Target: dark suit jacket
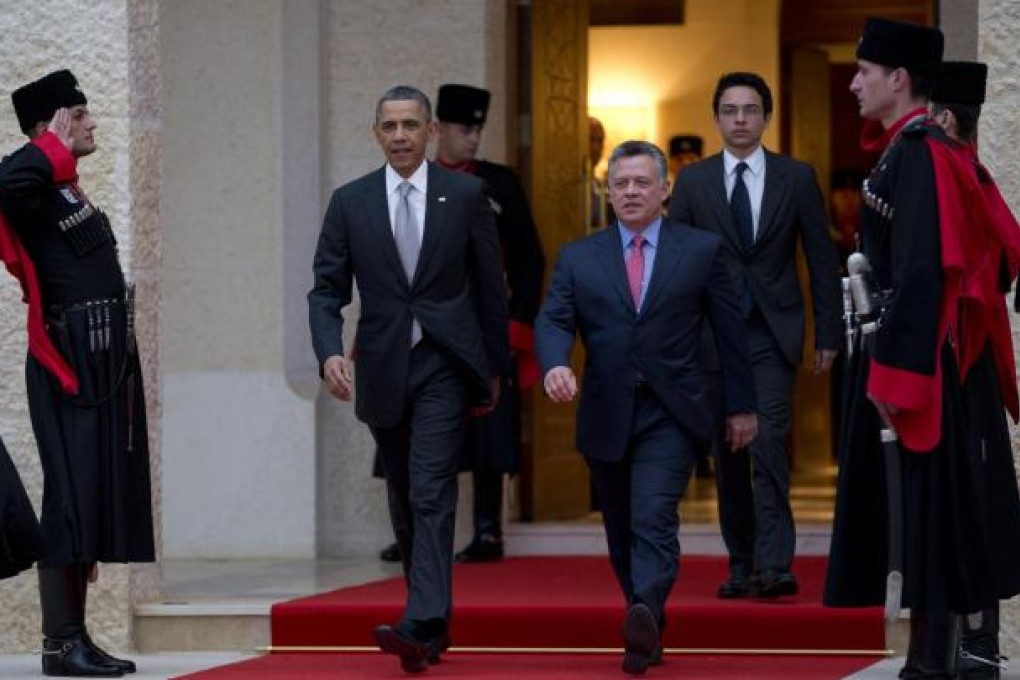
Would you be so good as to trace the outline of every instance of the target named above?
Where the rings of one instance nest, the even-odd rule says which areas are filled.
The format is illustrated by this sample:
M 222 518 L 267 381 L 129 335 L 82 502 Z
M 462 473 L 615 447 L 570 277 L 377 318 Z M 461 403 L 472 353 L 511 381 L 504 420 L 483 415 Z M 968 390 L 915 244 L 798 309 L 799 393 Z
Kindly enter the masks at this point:
M 509 291 L 509 315 L 512 320 L 531 326 L 538 311 L 542 297 L 542 281 L 545 271 L 544 256 L 538 234 L 525 193 L 517 176 L 510 168 L 483 160 L 475 162 L 474 175 L 485 181 L 486 191 L 496 213 L 497 227 L 503 255 L 503 264 Z
M 575 334 L 579 334 L 587 351 L 577 418 L 576 446 L 584 455 L 598 460 L 617 461 L 625 455 L 633 408 L 635 380 L 639 371 L 666 409 L 699 446 L 706 446 L 716 427 L 705 397 L 698 350 L 703 321 L 707 318 L 713 327 L 723 370 L 727 413 L 753 412 L 756 405 L 753 378 L 740 315 L 718 236 L 663 220 L 651 279 L 640 314 L 635 312 L 627 281 L 619 229 L 612 226 L 561 248 L 545 302 L 536 321 L 536 345 L 543 374 L 555 366 L 567 366 Z
M 320 366 L 328 357 L 344 353 L 341 310 L 352 300 L 352 277 L 357 280 L 362 310 L 356 334 L 356 414 L 366 423 L 380 428 L 396 425 L 405 409 L 412 315 L 419 320 L 424 332 L 465 367 L 477 402 L 487 397 L 489 377 L 501 374 L 508 359 L 506 288 L 501 273 L 500 250 L 493 213 L 480 180 L 468 175 L 452 173 L 429 162 L 424 233 L 416 272 L 410 286 L 398 256 L 389 216 L 384 167 L 334 191 L 324 219 L 314 262 L 315 285 L 308 295 L 312 341 Z
M 815 348 L 836 349 L 840 347 L 842 335 L 842 303 L 837 249 L 829 234 L 829 223 L 822 198 L 811 167 L 807 164 L 766 150 L 765 181 L 758 232 L 754 246 L 746 252 L 733 222 L 725 187 L 723 158 L 720 153 L 686 167 L 678 174 L 668 209 L 670 219 L 721 234 L 729 255 L 730 269 L 739 297 L 742 293 L 745 280 L 750 282 L 754 298 L 788 361 L 799 366 L 802 356 L 805 319 L 803 295 L 797 278 L 796 247 L 799 238 L 807 261 L 816 325 Z

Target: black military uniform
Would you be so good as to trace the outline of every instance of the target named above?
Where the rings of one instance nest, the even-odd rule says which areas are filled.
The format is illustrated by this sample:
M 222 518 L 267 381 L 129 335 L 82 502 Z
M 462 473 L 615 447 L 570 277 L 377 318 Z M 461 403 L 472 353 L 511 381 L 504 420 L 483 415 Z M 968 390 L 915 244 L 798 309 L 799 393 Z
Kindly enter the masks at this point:
M 26 493 L 20 477 L 2 441 L 0 441 L 0 579 L 9 578 L 31 567 L 42 556 L 42 541 L 38 521 L 30 501 Z
M 529 389 L 538 378 L 538 369 L 533 356 L 532 328 L 541 300 L 544 258 L 536 227 L 522 186 L 516 174 L 505 166 L 482 160 L 471 159 L 460 167 L 450 167 L 441 156 L 437 161 L 448 168 L 472 173 L 485 181 L 487 194 L 496 217 L 503 259 L 504 273 L 509 292 L 510 339 L 515 358 L 510 370 L 502 376 L 500 398 L 494 411 L 487 416 L 470 420 L 462 467 L 473 474 L 474 504 L 473 512 L 474 532 L 471 544 L 457 555 L 458 561 L 482 561 L 503 557 L 501 512 L 503 503 L 503 475 L 519 471 L 521 434 L 520 423 L 521 391 Z M 436 112 L 439 122 L 481 127 L 485 124 L 490 96 L 488 91 L 465 85 L 447 84 L 439 88 Z
M 882 323 L 866 353 L 857 351 L 848 363 L 849 384 L 840 431 L 840 469 L 825 603 L 832 606 L 872 606 L 884 603 L 889 559 L 887 526 L 890 509 L 886 500 L 886 459 L 879 439 L 880 419 L 868 396 L 898 408 L 892 420 L 901 442 L 897 458 L 901 471 L 897 512 L 903 517 L 903 605 L 911 609 L 911 636 L 907 663 L 900 677 L 956 677 L 955 612 L 975 612 L 1020 591 L 1020 556 L 1015 535 L 983 512 L 986 459 L 1012 460 L 994 354 L 999 349 L 986 339 L 975 347 L 964 346 L 982 320 L 957 314 L 967 303 L 958 282 L 971 276 L 969 260 L 958 252 L 962 234 L 975 231 L 974 224 L 960 223 L 946 206 L 966 205 L 968 198 L 950 140 L 928 118 L 926 109 L 919 107 L 885 130 L 873 120 L 865 128 L 865 148 L 882 155 L 864 185 L 861 219 L 861 249 L 871 265 L 870 285 L 880 298 Z M 941 59 L 942 36 L 937 30 L 869 18 L 857 54 L 860 59 L 894 68 L 905 67 L 913 78 L 935 76 Z M 994 290 L 985 302 L 996 305 Z M 1015 474 L 1009 473 L 1015 495 Z
M 89 572 L 96 562 L 141 562 L 154 560 L 148 444 L 140 366 L 135 346 L 132 303 L 118 259 L 117 244 L 107 216 L 93 204 L 77 184 L 76 157 L 55 134 L 47 130 L 0 163 L 0 210 L 7 222 L 1 226 L 6 264 L 15 264 L 29 303 L 29 355 L 25 369 L 29 407 L 44 474 L 44 493 L 41 520 L 45 554 L 38 563 L 44 634 L 43 667 L 44 674 L 117 676 L 134 670 L 134 663 L 112 658 L 93 644 L 85 628 L 85 604 Z M 87 104 L 71 72 L 59 70 L 14 92 L 12 97 L 22 130 L 31 135 L 39 123 L 49 121 L 57 110 Z
M 987 67 L 983 62 L 944 62 L 932 93 L 932 101 L 936 112 L 947 110 L 956 117 L 955 150 L 973 170 L 985 196 L 988 211 L 984 216 L 985 225 L 978 225 L 974 232 L 975 239 L 982 231 L 981 226 L 989 225 L 1007 241 L 1013 240 L 1013 247 L 1002 248 L 997 275 L 998 293 L 1008 293 L 1019 266 L 1020 226 L 1002 197 L 991 175 L 978 158 L 975 138 L 965 138 L 969 134 L 976 134 L 976 127 L 985 98 Z M 985 545 L 994 547 L 987 557 L 996 591 L 1000 598 L 1010 597 L 1019 586 L 1020 540 L 1017 535 L 1020 524 L 1020 492 L 1017 487 L 1011 446 L 1001 439 L 1003 425 L 1002 404 L 993 402 L 981 412 L 980 430 L 983 440 L 998 440 L 998 445 L 985 448 L 984 455 L 975 459 L 977 479 L 982 489 L 982 503 L 978 509 L 989 535 L 985 536 Z M 962 616 L 959 673 L 964 678 L 998 678 L 999 656 L 999 608 L 997 604 Z M 992 357 L 987 349 L 980 359 L 986 382 L 986 392 L 1000 392 L 1008 410 L 1016 414 L 1019 405 L 1012 361 L 1002 357 Z M 1000 332 L 1008 334 L 1008 317 L 1003 300 L 997 316 Z M 969 131 L 965 121 L 975 127 Z

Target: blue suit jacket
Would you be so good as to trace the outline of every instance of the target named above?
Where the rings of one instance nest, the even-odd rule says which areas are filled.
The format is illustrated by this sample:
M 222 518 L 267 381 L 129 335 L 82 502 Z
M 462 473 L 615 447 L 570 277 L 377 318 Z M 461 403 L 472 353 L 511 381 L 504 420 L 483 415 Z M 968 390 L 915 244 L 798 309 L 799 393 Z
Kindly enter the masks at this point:
M 576 333 L 581 338 L 586 354 L 577 420 L 576 445 L 584 456 L 614 462 L 625 456 L 633 408 L 635 379 L 641 375 L 667 410 L 698 445 L 706 447 L 716 428 L 705 393 L 698 351 L 702 325 L 706 320 L 712 325 L 723 371 L 726 413 L 755 412 L 754 383 L 738 305 L 718 235 L 663 220 L 652 277 L 640 313 L 636 311 L 629 292 L 619 231 L 613 226 L 561 248 L 545 302 L 536 321 L 536 346 L 543 373 L 557 366 L 567 366 Z

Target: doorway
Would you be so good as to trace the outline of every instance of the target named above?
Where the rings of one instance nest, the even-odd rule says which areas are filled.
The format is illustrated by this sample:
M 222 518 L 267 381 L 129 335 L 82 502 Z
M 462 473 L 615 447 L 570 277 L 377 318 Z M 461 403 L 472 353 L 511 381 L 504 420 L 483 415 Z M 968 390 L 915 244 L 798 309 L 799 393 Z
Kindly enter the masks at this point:
M 847 89 L 854 62 L 853 48 L 866 15 L 933 25 L 938 14 L 931 0 L 893 0 L 877 8 L 865 0 L 832 3 L 821 0 L 693 0 L 665 3 L 654 0 L 631 0 L 626 17 L 608 17 L 619 4 L 593 0 L 546 0 L 521 7 L 521 90 L 531 134 L 521 161 L 550 270 L 561 244 L 584 235 L 590 182 L 586 117 L 593 114 L 605 126 L 605 154 L 625 138 L 649 139 L 665 149 L 671 136 L 681 134 L 702 137 L 705 156 L 720 152 L 721 145 L 712 120 L 711 98 L 718 76 L 727 71 L 755 71 L 769 83 L 779 103 L 763 140 L 765 147 L 811 163 L 830 207 L 834 176 L 838 183 L 869 169 L 855 146 L 860 122 Z M 558 406 L 536 395 L 529 413 L 531 441 L 521 481 L 520 517 L 535 521 L 577 519 L 590 515 L 587 471 L 573 447 L 573 406 Z M 809 363 L 798 372 L 791 437 L 792 499 L 797 522 L 831 523 L 834 496 L 838 377 L 811 375 Z M 681 507 L 685 522 L 716 523 L 714 485 L 711 478 L 694 480 Z M 810 300 L 804 354 L 813 354 Z M 802 290 L 808 291 L 802 260 Z M 605 173 L 604 160 L 593 172 Z M 680 11 L 663 11 L 666 4 Z M 573 366 L 581 365 L 579 352 Z

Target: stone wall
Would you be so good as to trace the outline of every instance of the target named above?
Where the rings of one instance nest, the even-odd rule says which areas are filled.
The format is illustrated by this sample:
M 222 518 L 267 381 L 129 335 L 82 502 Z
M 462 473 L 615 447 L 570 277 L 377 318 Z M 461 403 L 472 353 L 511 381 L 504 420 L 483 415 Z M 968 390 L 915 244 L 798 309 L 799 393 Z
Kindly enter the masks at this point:
M 978 57 L 989 65 L 987 96 L 982 114 L 979 133 L 982 158 L 995 177 L 1005 198 L 1015 213 L 1020 215 L 1020 149 L 1015 142 L 1020 136 L 1020 118 L 1015 114 L 1020 107 L 1020 54 L 1016 49 L 1016 32 L 1020 22 L 1020 4 L 1010 0 L 982 0 L 979 4 Z M 1002 606 L 1002 640 L 1004 653 L 1015 658 L 1020 654 L 1020 600 L 1015 598 Z M 1015 463 L 1020 464 L 1020 429 L 1013 427 L 1012 434 Z M 1012 313 L 1014 349 L 1020 348 L 1020 317 Z M 1020 527 L 1011 527 L 1012 532 L 1020 531 Z M 1008 301 L 1012 310 L 1012 295 Z
M 160 189 L 159 66 L 152 46 L 157 42 L 156 0 L 41 0 L 30 3 L 5 3 L 0 16 L 0 147 L 5 154 L 26 142 L 16 123 L 8 94 L 18 86 L 60 68 L 69 68 L 76 74 L 99 126 L 96 132 L 99 150 L 80 164 L 81 185 L 110 216 L 118 240 L 125 272 L 139 284 L 139 342 L 143 357 L 150 417 L 157 527 L 159 514 L 159 428 L 160 414 L 158 360 L 159 284 L 157 273 L 160 254 L 158 198 Z M 37 508 L 41 505 L 42 477 L 27 411 L 23 372 L 26 343 L 24 327 L 25 311 L 16 282 L 5 276 L 0 283 L 0 430 Z M 159 595 L 156 565 L 140 566 L 104 566 L 89 599 L 88 622 L 98 641 L 115 649 L 131 646 L 131 601 L 153 599 Z M 38 648 L 40 624 L 34 572 L 0 583 L 0 653 Z

